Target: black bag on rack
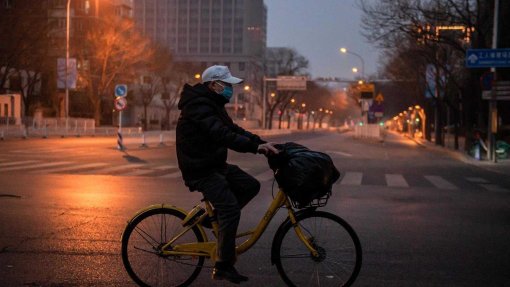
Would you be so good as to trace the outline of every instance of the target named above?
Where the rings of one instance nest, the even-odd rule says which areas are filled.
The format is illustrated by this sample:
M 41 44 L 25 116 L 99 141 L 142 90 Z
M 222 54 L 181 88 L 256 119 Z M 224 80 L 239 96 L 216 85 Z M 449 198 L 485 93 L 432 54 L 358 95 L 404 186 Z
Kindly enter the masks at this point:
M 289 197 L 297 208 L 303 208 L 307 206 L 314 200 L 331 194 L 332 184 L 338 180 L 341 175 L 334 165 L 332 159 L 326 154 L 321 152 L 313 151 L 301 145 L 291 142 L 274 145 L 281 153 L 268 157 L 269 166 L 275 173 L 275 178 L 281 188 Z

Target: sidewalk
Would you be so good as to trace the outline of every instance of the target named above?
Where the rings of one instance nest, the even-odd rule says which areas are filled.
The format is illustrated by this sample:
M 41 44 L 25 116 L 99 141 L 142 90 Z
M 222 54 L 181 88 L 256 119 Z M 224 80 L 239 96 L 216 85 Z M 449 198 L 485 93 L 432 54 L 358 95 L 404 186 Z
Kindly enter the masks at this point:
M 459 151 L 452 148 L 435 145 L 435 144 L 424 139 L 418 138 L 412 138 L 405 134 L 401 134 L 394 132 L 388 131 L 393 134 L 407 139 L 414 142 L 419 145 L 425 148 L 436 151 L 446 153 L 450 156 L 458 160 L 471 165 L 488 170 L 506 175 L 510 175 L 510 159 L 499 159 L 495 162 L 486 160 L 477 160 L 466 153 L 462 147 L 459 147 Z

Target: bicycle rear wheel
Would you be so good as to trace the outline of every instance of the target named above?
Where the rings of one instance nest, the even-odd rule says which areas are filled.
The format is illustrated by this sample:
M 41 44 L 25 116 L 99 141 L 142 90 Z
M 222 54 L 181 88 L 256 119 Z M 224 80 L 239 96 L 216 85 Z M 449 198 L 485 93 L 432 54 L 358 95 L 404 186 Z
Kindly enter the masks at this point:
M 276 265 L 279 274 L 288 286 L 350 286 L 355 280 L 361 268 L 362 256 L 361 244 L 356 234 L 350 225 L 338 216 L 327 212 L 315 211 L 311 212 L 298 214 L 296 218 L 301 229 L 312 245 L 318 252 L 320 256 L 314 257 L 294 231 L 292 224 L 285 224 L 275 238 L 274 245 L 273 261 Z
M 183 230 L 181 223 L 186 214 L 174 209 L 162 207 L 161 208 L 151 209 L 141 214 L 128 224 L 122 236 L 122 257 L 125 268 L 132 279 L 140 286 L 188 286 L 199 274 L 202 268 L 204 261 L 204 257 L 190 256 L 166 256 L 161 254 L 161 248 L 165 243 L 179 232 Z M 204 238 L 197 227 L 193 227 L 191 231 L 189 231 L 177 240 L 175 243 L 184 243 L 203 242 Z

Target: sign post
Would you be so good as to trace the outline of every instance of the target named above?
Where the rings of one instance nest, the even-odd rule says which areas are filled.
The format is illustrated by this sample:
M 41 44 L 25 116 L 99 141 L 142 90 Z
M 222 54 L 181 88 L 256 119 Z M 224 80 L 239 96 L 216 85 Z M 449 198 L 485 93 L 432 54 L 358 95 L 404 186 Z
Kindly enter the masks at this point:
M 122 129 L 122 112 L 127 106 L 127 98 L 126 100 L 127 92 L 127 85 L 123 84 L 120 84 L 115 86 L 115 97 L 114 105 L 115 109 L 119 112 L 119 127 L 117 135 L 118 135 L 117 142 L 117 146 L 118 150 L 122 151 L 126 149 L 125 148 L 123 144 Z

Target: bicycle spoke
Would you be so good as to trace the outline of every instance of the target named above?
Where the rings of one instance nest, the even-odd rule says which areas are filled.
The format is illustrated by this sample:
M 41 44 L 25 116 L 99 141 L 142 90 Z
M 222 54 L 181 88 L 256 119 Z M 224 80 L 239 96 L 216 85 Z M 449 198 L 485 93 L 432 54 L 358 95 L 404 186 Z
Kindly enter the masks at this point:
M 159 245 L 159 243 L 151 236 L 146 232 L 140 228 L 136 227 L 135 230 L 146 242 L 154 248 L 156 246 L 154 245 L 145 237 L 147 237 L 153 241 L 156 245 Z M 140 233 L 140 231 L 144 233 Z M 144 234 L 145 234 L 145 236 L 143 235 Z
M 358 249 L 359 241 L 352 232 L 352 228 L 340 218 L 327 212 L 317 211 L 307 214 L 302 214 L 297 217 L 298 225 L 308 241 L 318 253 L 319 257 L 313 257 L 299 237 L 293 231 L 294 226 L 288 226 L 283 237 L 278 238 L 279 242 L 275 242 L 279 247 L 276 265 L 279 272 L 286 284 L 290 286 L 332 286 L 341 287 L 354 281 L 359 271 L 360 250 Z
M 301 254 L 285 255 L 281 255 L 280 258 L 287 258 L 285 259 L 292 258 L 307 258 L 311 257 L 310 253 L 304 253 L 306 254 Z
M 153 251 L 150 251 L 142 248 L 136 247 L 138 246 L 133 246 L 134 249 L 148 253 L 156 255 L 159 254 Z

